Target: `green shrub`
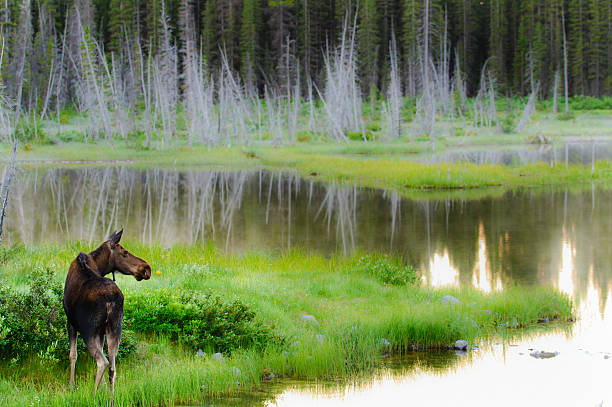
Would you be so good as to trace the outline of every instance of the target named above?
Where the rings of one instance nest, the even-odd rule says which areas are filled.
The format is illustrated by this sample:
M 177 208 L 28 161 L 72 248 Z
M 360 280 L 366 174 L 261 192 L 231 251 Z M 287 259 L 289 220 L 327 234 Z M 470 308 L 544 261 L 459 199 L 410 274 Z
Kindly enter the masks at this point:
M 298 130 L 297 133 L 297 141 L 300 142 L 308 142 L 312 140 L 313 136 L 312 132 L 311 132 L 308 130 Z
M 571 110 L 608 110 L 612 109 L 612 97 L 607 97 L 597 98 L 589 96 L 576 95 L 570 98 L 569 103 Z
M 56 141 L 50 138 L 49 135 L 44 132 L 42 126 L 42 122 L 36 119 L 22 119 L 19 125 L 16 130 L 17 138 L 21 141 L 25 143 L 34 143 L 43 145 L 48 144 L 56 144 Z
M 152 332 L 167 335 L 172 339 L 195 349 L 199 348 L 207 351 L 228 352 L 240 348 L 251 348 L 262 349 L 271 344 L 281 345 L 285 341 L 273 332 L 272 328 L 255 319 L 255 313 L 239 300 L 225 302 L 218 296 L 182 290 L 147 290 L 147 291 L 126 295 L 125 320 L 130 329 L 146 333 Z
M 63 293 L 62 285 L 53 279 L 53 271 L 45 270 L 37 270 L 30 276 L 28 286 L 25 291 L 19 291 L 0 283 L 0 359 L 16 361 L 32 356 L 38 356 L 42 362 L 68 361 L 69 347 L 66 324 L 66 316 L 62 305 Z M 124 330 L 118 356 L 119 360 L 128 356 L 136 349 L 136 343 L 131 332 Z M 85 352 L 86 348 L 82 340 L 79 340 L 79 352 Z
M 68 342 L 66 332 L 66 317 L 62 305 L 62 286 L 52 280 L 53 273 L 47 270 L 35 272 L 30 278 L 27 291 L 21 292 L 15 290 L 4 285 L 0 285 L 0 358 L 16 361 L 27 355 L 37 354 L 44 359 L 58 361 L 64 352 L 67 357 L 67 343 L 65 347 L 61 345 Z
M 370 132 L 379 132 L 381 129 L 381 127 L 378 121 L 370 121 L 366 126 L 367 131 Z
M 364 139 L 364 133 L 360 132 L 347 132 L 346 135 L 347 138 L 354 141 L 363 141 Z M 371 141 L 375 140 L 374 136 L 371 132 L 367 131 L 366 130 L 365 135 L 366 140 Z
M 512 133 L 515 131 L 516 124 L 515 123 L 515 119 L 512 114 L 507 114 L 501 118 L 499 122 L 502 130 L 505 134 Z
M 418 285 L 420 281 L 418 272 L 411 265 L 401 265 L 398 261 L 393 261 L 386 256 L 372 256 L 368 255 L 360 258 L 353 270 L 361 271 L 371 275 L 380 281 L 385 284 L 398 285 Z

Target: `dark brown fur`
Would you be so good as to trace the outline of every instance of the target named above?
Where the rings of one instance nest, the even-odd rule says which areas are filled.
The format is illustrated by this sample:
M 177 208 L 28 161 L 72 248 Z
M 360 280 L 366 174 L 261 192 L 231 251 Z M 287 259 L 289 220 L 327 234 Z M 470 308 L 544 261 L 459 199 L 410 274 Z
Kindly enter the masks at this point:
M 71 366 L 70 377 L 70 385 L 74 386 L 74 371 L 77 357 L 76 346 L 77 333 L 80 333 L 91 355 L 96 361 L 98 368 L 95 383 L 96 390 L 107 367 L 109 367 L 109 380 L 112 393 L 116 374 L 115 361 L 121 337 L 124 297 L 115 282 L 103 276 L 112 272 L 119 272 L 123 274 L 132 275 L 138 280 L 149 279 L 151 275 L 151 268 L 146 261 L 129 253 L 119 243 L 123 230 L 112 234 L 100 247 L 88 254 L 80 253 L 70 266 L 65 285 L 63 305 L 67 316 Z M 109 361 L 103 354 L 104 337 L 107 341 Z

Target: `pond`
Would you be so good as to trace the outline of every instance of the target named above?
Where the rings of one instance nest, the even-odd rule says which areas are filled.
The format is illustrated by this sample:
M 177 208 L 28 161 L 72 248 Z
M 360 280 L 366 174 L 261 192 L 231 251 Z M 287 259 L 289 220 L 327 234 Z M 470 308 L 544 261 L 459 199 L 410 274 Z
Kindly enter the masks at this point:
M 484 291 L 501 290 L 512 285 L 542 285 L 556 287 L 575 298 L 579 319 L 574 325 L 530 332 L 519 332 L 503 341 L 484 344 L 464 356 L 450 352 L 413 354 L 401 360 L 385 360 L 377 370 L 355 381 L 331 383 L 279 381 L 263 386 L 260 390 L 224 401 L 213 401 L 212 405 L 253 405 L 287 406 L 320 404 L 327 405 L 370 405 L 375 402 L 398 406 L 412 400 L 434 405 L 576 405 L 593 406 L 612 402 L 612 388 L 609 384 L 612 361 L 612 188 L 590 185 L 570 189 L 546 188 L 484 193 L 477 200 L 436 194 L 434 199 L 413 199 L 391 192 L 335 183 L 318 183 L 300 179 L 296 174 L 261 171 L 226 172 L 208 171 L 137 170 L 127 167 L 20 169 L 12 193 L 7 218 L 6 240 L 10 243 L 38 243 L 79 239 L 96 243 L 113 230 L 124 226 L 127 239 L 166 245 L 212 243 L 223 250 L 238 253 L 249 250 L 279 251 L 296 248 L 325 254 L 376 251 L 393 252 L 422 271 L 424 283 L 433 286 L 472 286 Z M 528 355 L 535 350 L 556 351 L 559 355 L 550 359 L 537 359 Z

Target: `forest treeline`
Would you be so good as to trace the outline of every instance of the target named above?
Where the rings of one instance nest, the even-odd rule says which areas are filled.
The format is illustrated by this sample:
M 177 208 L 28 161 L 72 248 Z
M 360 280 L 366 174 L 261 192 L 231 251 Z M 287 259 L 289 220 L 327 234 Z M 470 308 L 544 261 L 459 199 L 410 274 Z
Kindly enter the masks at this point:
M 567 77 L 570 95 L 612 95 L 612 2 L 608 0 L 430 0 L 48 0 L 9 0 L 2 12 L 3 76 L 5 87 L 11 96 L 21 98 L 24 105 L 37 100 L 40 104 L 52 86 L 48 83 L 61 62 L 65 71 L 61 97 L 69 100 L 74 92 L 74 60 L 86 37 L 95 46 L 103 48 L 108 61 L 135 65 L 137 57 L 160 51 L 166 42 L 180 49 L 176 69 L 183 71 L 181 62 L 186 54 L 197 52 L 211 69 L 221 65 L 221 50 L 225 51 L 230 68 L 240 73 L 243 80 L 261 91 L 265 83 L 282 83 L 285 76 L 299 66 L 303 79 L 321 80 L 326 49 L 336 47 L 346 19 L 357 27 L 355 40 L 360 86 L 366 96 L 373 88 L 384 90 L 389 77 L 389 52 L 392 35 L 396 37 L 403 92 L 410 97 L 418 95 L 425 34 L 432 59 L 448 58 L 453 69 L 447 74 L 452 76 L 458 67 L 464 77 L 468 94 L 473 95 L 478 89 L 482 69 L 486 62 L 499 91 L 505 94 L 529 94 L 533 82 L 537 82 L 540 97 L 550 97 L 555 86 L 564 87 L 564 44 L 567 45 Z M 170 37 L 165 39 L 165 23 Z M 79 25 L 87 35 L 79 34 Z M 424 28 L 426 17 L 429 27 Z

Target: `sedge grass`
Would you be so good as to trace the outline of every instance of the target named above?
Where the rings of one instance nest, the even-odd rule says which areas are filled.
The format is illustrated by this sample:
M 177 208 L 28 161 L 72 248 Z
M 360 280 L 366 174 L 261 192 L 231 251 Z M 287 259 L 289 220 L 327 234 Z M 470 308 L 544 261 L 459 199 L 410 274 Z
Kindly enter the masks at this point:
M 143 290 L 170 289 L 188 289 L 211 292 L 227 299 L 238 298 L 250 306 L 261 320 L 271 323 L 287 341 L 283 348 L 270 347 L 260 352 L 250 349 L 237 350 L 221 362 L 209 356 L 198 357 L 195 351 L 153 334 L 138 336 L 139 345 L 135 357 L 118 362 L 118 379 L 115 400 L 117 406 L 139 405 L 148 406 L 195 402 L 211 397 L 230 394 L 259 385 L 266 371 L 278 377 L 311 378 L 319 379 L 344 377 L 366 370 L 379 362 L 386 339 L 392 352 L 401 353 L 416 349 L 443 349 L 458 339 L 481 343 L 490 338 L 497 338 L 510 327 L 529 327 L 544 319 L 566 321 L 573 319 L 572 302 L 563 294 L 548 288 L 511 288 L 487 294 L 474 289 L 458 288 L 436 289 L 419 286 L 393 286 L 383 284 L 369 273 L 353 268 L 359 256 L 323 256 L 296 251 L 277 254 L 254 252 L 238 255 L 223 254 L 211 246 L 181 246 L 167 247 L 126 242 L 125 246 L 151 263 L 153 274 L 151 281 L 139 282 L 126 276 L 117 276 L 118 284 L 124 291 L 127 303 L 133 294 Z M 0 362 L 0 405 L 92 406 L 94 364 L 89 356 L 81 355 L 77 366 L 77 387 L 74 392 L 67 389 L 67 362 L 47 365 L 34 357 L 14 364 Z M 55 278 L 62 281 L 69 264 L 79 250 L 92 250 L 81 241 L 68 244 L 51 246 L 22 246 L 1 250 L 0 280 L 19 289 L 25 284 L 29 272 L 38 268 L 49 268 L 56 271 Z M 441 302 L 443 295 L 454 295 L 461 304 L 451 305 Z M 107 386 L 97 394 L 100 403 L 105 403 L 109 398 Z M 319 324 L 304 322 L 302 314 L 314 315 Z

